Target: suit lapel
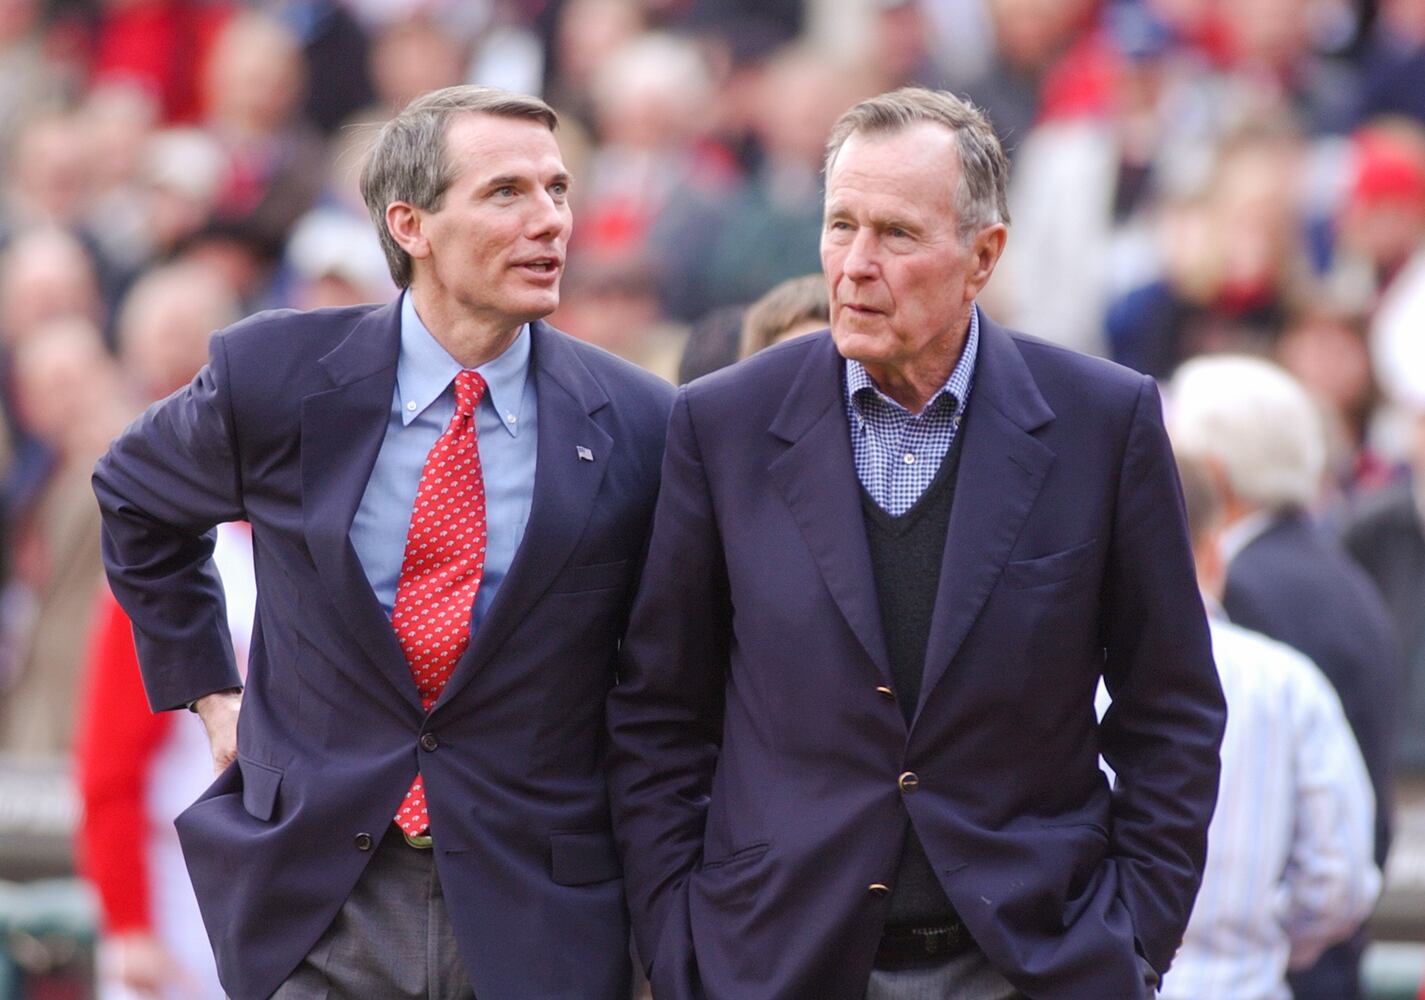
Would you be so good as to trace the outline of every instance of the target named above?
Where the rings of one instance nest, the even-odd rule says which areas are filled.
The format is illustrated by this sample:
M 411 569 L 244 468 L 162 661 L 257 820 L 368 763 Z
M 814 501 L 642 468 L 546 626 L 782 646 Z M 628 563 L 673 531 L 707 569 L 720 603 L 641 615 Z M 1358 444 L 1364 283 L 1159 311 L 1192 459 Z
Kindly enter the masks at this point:
M 510 570 L 440 698 L 441 704 L 453 697 L 496 652 L 536 603 L 568 560 L 583 533 L 616 443 L 592 415 L 609 403 L 608 397 L 563 334 L 539 321 L 531 324 L 532 348 L 531 363 L 536 381 L 538 436 L 535 479 L 530 516 Z M 581 448 L 592 454 L 592 461 L 581 456 Z
M 350 529 L 385 434 L 393 394 L 400 335 L 399 299 L 394 303 L 370 312 L 354 325 L 350 334 L 321 361 L 335 387 L 303 398 L 301 410 L 301 470 L 303 531 L 317 572 L 360 648 L 403 698 L 420 711 L 419 697 L 402 651 L 351 544 Z M 355 683 L 367 683 L 366 673 L 351 673 Z
M 1054 418 L 1009 334 L 981 314 L 980 345 L 953 504 L 926 653 L 926 664 L 917 716 L 935 685 L 942 679 L 1001 572 L 1053 461 L 1053 452 L 1030 433 Z
M 892 682 L 864 524 L 859 483 L 856 474 L 843 402 L 840 358 L 829 335 L 822 334 L 807 353 L 802 366 L 770 428 L 771 434 L 789 446 L 768 466 L 772 482 L 781 493 L 799 527 L 835 603 L 887 685 Z

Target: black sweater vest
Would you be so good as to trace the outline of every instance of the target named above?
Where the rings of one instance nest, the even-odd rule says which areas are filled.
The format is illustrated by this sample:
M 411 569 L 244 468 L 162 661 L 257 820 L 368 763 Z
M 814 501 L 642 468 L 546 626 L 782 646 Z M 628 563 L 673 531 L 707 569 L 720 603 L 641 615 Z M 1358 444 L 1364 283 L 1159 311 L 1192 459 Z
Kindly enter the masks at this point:
M 862 489 L 863 513 L 893 683 L 899 705 L 909 724 L 918 703 L 924 673 L 926 652 L 956 484 L 960 450 L 965 435 L 962 427 L 929 488 L 908 511 L 897 517 L 888 514 Z M 894 924 L 938 924 L 956 917 L 913 826 L 907 832 L 895 881 L 887 923 Z

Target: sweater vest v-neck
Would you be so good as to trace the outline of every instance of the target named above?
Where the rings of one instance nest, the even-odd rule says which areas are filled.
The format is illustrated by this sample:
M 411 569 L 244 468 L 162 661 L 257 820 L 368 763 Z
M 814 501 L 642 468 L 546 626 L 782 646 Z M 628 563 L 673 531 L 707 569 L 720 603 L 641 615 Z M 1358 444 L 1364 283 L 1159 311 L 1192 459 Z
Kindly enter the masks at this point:
M 920 698 L 928 642 L 958 474 L 959 456 L 966 431 L 962 426 L 930 486 L 909 510 L 897 517 L 889 514 L 862 488 L 863 515 L 894 690 L 908 725 L 911 721 Z M 889 906 L 888 924 L 932 924 L 954 919 L 954 912 L 912 825 L 907 832 Z

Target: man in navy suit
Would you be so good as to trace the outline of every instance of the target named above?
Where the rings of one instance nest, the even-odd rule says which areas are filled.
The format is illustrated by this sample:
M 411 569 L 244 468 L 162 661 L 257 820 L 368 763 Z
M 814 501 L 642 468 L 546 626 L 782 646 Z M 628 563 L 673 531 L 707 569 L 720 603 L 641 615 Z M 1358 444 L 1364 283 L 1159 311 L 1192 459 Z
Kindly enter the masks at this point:
M 1001 329 L 974 306 L 1006 242 L 1005 158 L 984 116 L 950 94 L 906 89 L 861 103 L 841 118 L 829 143 L 822 256 L 831 302 L 831 331 L 795 339 L 685 387 L 674 404 L 650 549 L 609 709 L 614 814 L 639 949 L 659 1000 L 1003 1000 L 1129 1000 L 1146 997 L 1178 946 L 1201 876 L 1224 714 L 1158 396 L 1150 378 Z M 1100 726 L 1093 703 L 1101 674 L 1115 702 Z M 1119 776 L 1112 792 L 1097 766 L 1101 753 Z
M 95 467 L 106 560 L 115 593 L 133 620 L 148 697 L 154 710 L 194 707 L 204 719 L 221 776 L 176 822 L 226 990 L 236 1000 L 309 997 L 624 1000 L 629 992 L 628 928 L 603 776 L 604 702 L 651 518 L 672 388 L 541 323 L 557 304 L 571 222 L 567 176 L 553 134 L 555 115 L 543 102 L 483 88 L 458 86 L 420 97 L 381 130 L 362 176 L 362 188 L 402 296 L 389 306 L 260 314 L 216 335 L 196 381 L 138 419 Z M 250 521 L 257 573 L 257 617 L 245 689 L 240 690 L 224 625 L 221 590 L 209 567 L 214 523 Z M 422 628 L 445 636 L 440 665 L 421 662 Z

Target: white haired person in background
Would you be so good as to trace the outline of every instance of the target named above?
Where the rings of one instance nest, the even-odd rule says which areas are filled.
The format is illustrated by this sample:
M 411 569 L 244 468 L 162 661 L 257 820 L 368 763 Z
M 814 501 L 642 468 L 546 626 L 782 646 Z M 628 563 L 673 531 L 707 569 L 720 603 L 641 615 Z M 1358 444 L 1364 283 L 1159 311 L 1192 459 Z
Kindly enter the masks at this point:
M 1392 737 L 1402 681 L 1391 625 L 1375 587 L 1335 540 L 1318 530 L 1310 515 L 1323 478 L 1326 447 L 1324 426 L 1318 408 L 1296 380 L 1272 363 L 1252 358 L 1218 354 L 1188 361 L 1176 373 L 1169 392 L 1170 433 L 1178 454 L 1203 461 L 1220 495 L 1223 516 L 1222 555 L 1227 570 L 1222 604 L 1231 621 L 1292 646 L 1314 661 L 1335 687 L 1364 758 L 1376 796 L 1375 863 L 1383 867 L 1388 846 L 1392 796 Z M 1315 966 L 1291 977 L 1293 993 L 1360 1000 L 1359 966 L 1366 939 L 1360 930 L 1352 939 L 1327 951 Z
M 1370 911 L 1381 887 L 1380 871 L 1372 861 L 1374 804 L 1365 767 L 1340 704 L 1328 681 L 1310 661 L 1285 645 L 1227 621 L 1218 604 L 1225 577 L 1220 548 L 1221 500 L 1203 463 L 1180 456 L 1179 470 L 1198 580 L 1208 610 L 1214 657 L 1228 706 L 1219 797 L 1209 831 L 1207 861 L 1201 888 L 1180 947 L 1160 995 L 1163 1000 L 1289 1000 L 1286 970 L 1311 965 L 1328 946 L 1350 936 Z M 1100 706 L 1106 708 L 1106 691 L 1100 688 Z

